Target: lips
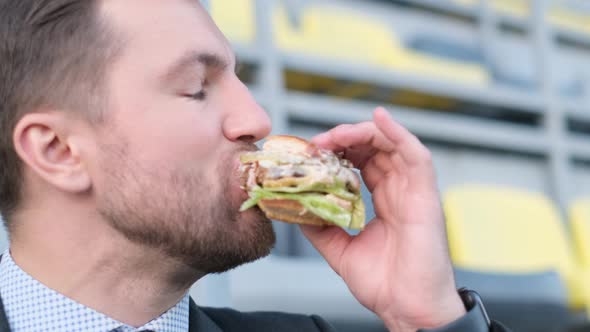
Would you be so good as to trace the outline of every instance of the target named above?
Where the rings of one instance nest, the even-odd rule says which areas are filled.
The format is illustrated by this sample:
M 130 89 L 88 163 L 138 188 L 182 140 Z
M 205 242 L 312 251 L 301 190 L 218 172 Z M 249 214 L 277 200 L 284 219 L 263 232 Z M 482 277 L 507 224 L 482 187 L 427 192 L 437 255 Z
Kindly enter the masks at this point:
M 226 194 L 231 200 L 239 205 L 250 197 L 247 192 L 243 187 L 242 180 L 243 168 L 242 170 L 243 165 L 240 161 L 240 156 L 244 153 L 258 151 L 259 149 L 255 144 L 245 144 L 236 149 L 232 154 L 231 152 L 225 160 L 226 165 L 220 165 L 221 169 L 226 170 L 229 172 L 219 174 L 220 177 L 227 177 L 219 179 L 226 182 L 228 185 L 226 189 L 230 192 L 226 193 Z M 226 164 L 231 163 L 231 166 Z
M 240 201 L 240 203 L 248 199 L 250 197 L 244 187 L 244 180 L 242 179 L 243 175 L 243 165 L 239 159 L 239 153 L 233 161 L 232 173 L 231 175 L 232 179 L 231 183 L 232 191 L 236 192 L 236 195 Z

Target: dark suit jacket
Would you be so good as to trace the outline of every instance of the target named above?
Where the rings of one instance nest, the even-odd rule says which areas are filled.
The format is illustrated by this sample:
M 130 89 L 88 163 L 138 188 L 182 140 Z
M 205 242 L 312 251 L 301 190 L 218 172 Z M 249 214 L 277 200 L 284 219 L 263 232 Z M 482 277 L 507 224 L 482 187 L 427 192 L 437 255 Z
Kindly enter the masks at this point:
M 335 329 L 318 316 L 309 316 L 288 314 L 272 312 L 244 313 L 229 309 L 198 308 L 191 300 L 191 327 L 189 332 L 205 331 L 220 332 L 256 331 L 257 332 L 300 332 L 314 332 L 318 331 L 327 332 L 335 332 Z M 493 322 L 493 329 L 489 332 L 511 332 L 499 323 Z M 192 318 L 194 313 L 201 316 L 204 321 L 208 321 L 209 325 L 205 325 Z M 452 332 L 474 332 L 461 329 L 457 329 Z M 193 326 L 200 326 L 194 329 Z
M 191 299 L 190 310 L 190 325 L 189 332 L 233 332 L 244 331 L 269 332 L 273 331 L 284 332 L 334 332 L 335 330 L 326 322 L 318 316 L 310 316 L 271 312 L 244 313 L 229 309 L 203 308 L 198 307 Z

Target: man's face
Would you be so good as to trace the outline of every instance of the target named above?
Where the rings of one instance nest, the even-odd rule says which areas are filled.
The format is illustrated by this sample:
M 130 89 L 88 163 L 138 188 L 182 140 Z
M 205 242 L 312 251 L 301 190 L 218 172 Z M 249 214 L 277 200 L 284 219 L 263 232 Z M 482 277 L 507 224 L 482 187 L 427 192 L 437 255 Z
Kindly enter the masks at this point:
M 159 249 L 167 255 L 203 272 L 220 272 L 268 254 L 275 240 L 270 221 L 255 209 L 241 213 L 237 210 L 247 195 L 240 189 L 237 163 L 239 152 L 254 149 L 253 142 L 265 137 L 270 132 L 270 120 L 234 73 L 235 59 L 229 44 L 197 1 L 181 0 L 104 0 L 102 10 L 124 42 L 122 53 L 109 69 L 108 86 L 108 107 L 105 113 L 105 123 L 98 126 L 97 135 L 96 163 L 92 171 L 98 211 L 117 230 L 136 243 Z

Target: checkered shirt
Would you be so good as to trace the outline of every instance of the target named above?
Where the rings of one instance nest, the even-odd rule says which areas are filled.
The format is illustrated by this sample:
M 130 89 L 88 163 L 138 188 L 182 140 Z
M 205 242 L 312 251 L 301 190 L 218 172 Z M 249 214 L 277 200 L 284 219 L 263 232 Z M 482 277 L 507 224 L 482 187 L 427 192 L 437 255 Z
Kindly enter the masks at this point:
M 45 286 L 16 265 L 8 250 L 2 256 L 0 263 L 0 293 L 9 324 L 13 332 L 145 332 L 149 331 L 160 332 L 187 332 L 189 327 L 189 294 L 185 295 L 181 301 L 161 316 L 138 328 L 131 327 L 83 305 Z

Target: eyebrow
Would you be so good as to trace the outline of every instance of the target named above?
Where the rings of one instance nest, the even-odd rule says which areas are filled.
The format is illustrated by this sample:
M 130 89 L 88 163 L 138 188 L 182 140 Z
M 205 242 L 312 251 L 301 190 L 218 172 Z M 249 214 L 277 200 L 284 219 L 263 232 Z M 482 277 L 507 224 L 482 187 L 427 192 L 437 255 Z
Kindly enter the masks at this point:
M 198 66 L 204 66 L 206 71 L 214 71 L 219 72 L 223 71 L 229 67 L 229 63 L 222 57 L 213 53 L 204 53 L 191 51 L 181 57 L 170 66 L 163 76 L 165 80 L 173 80 L 182 75 L 190 68 Z

